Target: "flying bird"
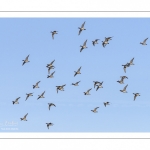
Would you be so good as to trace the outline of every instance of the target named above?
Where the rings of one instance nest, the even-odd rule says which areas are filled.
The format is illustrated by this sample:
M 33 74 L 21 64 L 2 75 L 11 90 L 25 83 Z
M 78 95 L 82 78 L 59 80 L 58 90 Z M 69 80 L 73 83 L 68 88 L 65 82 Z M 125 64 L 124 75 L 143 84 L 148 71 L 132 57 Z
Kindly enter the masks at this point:
M 14 105 L 15 104 L 19 104 L 18 100 L 21 98 L 19 96 L 18 99 L 17 97 L 15 101 L 12 101 Z
M 33 86 L 33 90 L 35 88 L 39 88 L 38 84 L 41 82 L 39 81 L 34 85 Z
M 47 64 L 46 68 L 47 67 L 54 66 L 51 64 L 53 64 L 55 60 L 54 59 L 51 63 Z
M 92 88 L 90 89 L 85 92 L 84 91 L 84 95 L 90 95 L 90 93 L 89 93 Z
M 100 88 L 103 88 L 102 84 L 104 83 L 102 82 L 97 85 L 95 86 L 97 86 L 96 91 Z
M 78 86 L 78 85 L 80 81 L 79 81 L 75 83 L 72 83 L 72 85 L 77 86 Z
M 105 40 L 103 41 L 102 42 L 102 46 L 105 47 L 108 43 L 109 45 L 108 41 L 109 41 L 105 36 Z
M 95 113 L 99 112 L 96 110 L 100 107 L 97 107 L 92 110 L 91 111 Z
M 77 27 L 80 29 L 78 35 L 80 35 L 80 34 L 83 30 L 87 30 L 84 28 L 85 22 L 80 26 L 82 27 Z
M 87 45 L 86 47 L 87 40 L 83 43 L 82 47 L 80 44 L 81 49 L 80 50 L 81 53 L 83 49 L 88 48 Z
M 54 72 L 47 76 L 47 78 L 53 78 L 55 76 L 53 76 L 55 72 L 54 70 Z
M 51 123 L 46 123 L 47 125 L 48 130 L 49 128 L 49 126 L 53 126 L 55 124 Z
M 66 86 L 66 84 L 65 84 L 61 86 L 55 86 L 58 88 L 56 89 L 57 91 L 58 94 L 58 90 L 64 91 L 64 86 Z
M 54 39 L 54 35 L 59 33 L 56 33 L 59 31 L 54 31 L 52 32 L 51 30 L 52 36 L 53 40 Z
M 40 98 L 46 98 L 44 96 L 45 90 L 40 96 L 39 94 L 37 100 Z
M 104 102 L 104 106 L 107 107 L 105 106 L 110 104 L 110 102 L 109 102 Z
M 146 42 L 148 38 L 147 38 L 142 42 L 140 42 L 140 44 L 145 45 L 147 45 Z
M 21 119 L 22 122 L 22 120 L 27 121 L 26 116 L 27 118 L 28 112 L 23 118 L 19 118 Z
M 133 93 L 134 95 L 134 102 L 136 98 L 136 97 L 141 95 L 139 94 L 141 93 Z
M 23 62 L 22 66 L 26 63 L 31 62 L 27 59 L 29 58 L 29 54 L 25 59 L 26 60 L 22 60 Z
M 26 96 L 26 100 L 31 96 L 33 96 L 33 93 L 29 93 L 25 95 L 28 95 Z
M 124 84 L 123 80 L 125 79 L 123 78 L 122 77 L 120 81 L 118 80 L 117 82 L 121 84 Z
M 75 72 L 74 77 L 78 74 L 81 74 L 80 69 L 81 71 L 81 66 L 77 71 L 73 71 Z
M 96 40 L 92 41 L 93 46 L 95 46 L 95 44 L 98 44 L 98 40 L 100 39 L 94 39 Z
M 49 111 L 50 109 L 51 105 L 52 106 L 56 107 L 56 105 L 52 103 L 48 103 L 49 107 Z
M 94 89 L 96 85 L 102 83 L 98 81 L 93 81 L 94 83 Z
M 122 89 L 124 90 L 120 90 L 121 92 L 126 93 L 127 93 L 126 89 L 128 85 L 128 84 Z

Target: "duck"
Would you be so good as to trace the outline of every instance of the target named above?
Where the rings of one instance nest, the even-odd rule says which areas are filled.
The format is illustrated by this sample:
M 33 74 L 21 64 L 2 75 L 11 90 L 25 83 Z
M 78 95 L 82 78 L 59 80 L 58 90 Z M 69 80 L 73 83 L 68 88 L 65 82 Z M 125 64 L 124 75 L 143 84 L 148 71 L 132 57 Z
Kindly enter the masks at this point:
M 59 31 L 51 31 L 52 35 L 53 40 L 54 39 L 54 35 L 59 33 L 56 33 Z
M 39 94 L 37 100 L 40 98 L 46 98 L 44 96 L 45 90 L 40 96 Z
M 109 45 L 108 41 L 110 40 L 107 40 L 106 36 L 104 41 L 102 41 L 102 46 L 105 47 L 108 43 Z
M 124 90 L 120 90 L 121 92 L 126 93 L 127 93 L 126 89 L 128 85 L 128 84 L 122 89 Z
M 47 125 L 48 130 L 49 128 L 49 126 L 53 126 L 55 124 L 51 123 L 46 123 Z
M 17 97 L 15 101 L 12 101 L 13 105 L 15 104 L 19 104 L 18 100 L 21 98 L 19 96 L 18 99 Z
M 64 86 L 66 86 L 66 84 L 65 84 L 61 86 L 55 86 L 58 88 L 56 89 L 57 91 L 58 94 L 58 90 L 64 91 Z
M 81 71 L 81 66 L 77 71 L 73 71 L 75 72 L 74 77 L 78 74 L 81 74 L 80 69 Z
M 26 92 L 27 97 L 26 95 L 26 100 L 25 101 L 31 96 L 33 96 L 33 93 L 29 93 L 27 94 Z
M 99 39 L 94 39 L 96 40 L 92 41 L 94 47 L 96 45 L 94 44 L 98 44 L 98 40 L 101 40 Z
M 84 28 L 85 22 L 81 25 L 82 26 L 77 28 L 80 29 L 78 35 L 80 35 L 80 34 L 83 30 L 87 30 Z
M 72 83 L 72 85 L 77 86 L 78 86 L 78 85 L 80 81 L 79 81 L 75 83 Z
M 127 68 L 129 64 L 128 63 L 124 65 L 121 65 L 125 67 L 123 67 L 125 74 L 126 72 L 126 68 Z
M 110 102 L 109 102 L 104 102 L 104 106 L 107 107 L 105 106 L 110 104 Z
M 27 118 L 28 113 L 22 118 L 20 118 L 22 122 L 23 119 L 23 121 L 27 121 L 26 116 Z
M 91 89 L 92 91 L 92 88 L 90 89 L 85 92 L 84 91 L 84 95 L 90 95 L 89 91 L 90 92 Z
M 31 62 L 27 59 L 29 58 L 29 54 L 25 59 L 26 60 L 22 60 L 23 62 L 22 66 L 26 63 Z
M 55 76 L 53 76 L 55 72 L 56 71 L 52 72 L 49 76 L 48 74 L 47 78 L 53 78 Z
M 94 89 L 96 85 L 101 83 L 98 81 L 93 81 L 94 83 Z
M 83 49 L 88 48 L 87 45 L 86 47 L 87 40 L 83 43 L 82 47 L 80 44 L 81 49 L 80 50 L 81 53 Z
M 121 78 L 120 82 L 119 79 L 117 82 L 121 84 L 124 84 L 123 80 L 125 79 Z
M 108 40 L 112 40 L 113 37 L 108 37 L 106 38 L 105 36 L 105 40 L 110 41 Z
M 97 107 L 92 110 L 91 111 L 95 113 L 99 112 L 96 110 L 100 107 Z
M 54 59 L 51 63 L 47 64 L 46 68 L 47 67 L 53 66 L 51 65 L 53 64 L 55 60 Z
M 52 106 L 56 107 L 56 105 L 52 103 L 48 103 L 49 107 L 49 111 L 50 109 L 51 105 Z
M 147 45 L 146 42 L 148 39 L 147 37 L 143 42 L 140 42 L 140 44 L 145 45 Z
M 100 88 L 103 88 L 102 84 L 104 83 L 102 82 L 97 85 L 95 86 L 97 86 L 96 91 Z
M 136 97 L 141 95 L 139 94 L 141 93 L 133 93 L 134 95 L 134 102 L 136 98 Z
M 38 84 L 41 82 L 39 81 L 34 85 L 33 86 L 33 90 L 35 88 L 39 88 Z

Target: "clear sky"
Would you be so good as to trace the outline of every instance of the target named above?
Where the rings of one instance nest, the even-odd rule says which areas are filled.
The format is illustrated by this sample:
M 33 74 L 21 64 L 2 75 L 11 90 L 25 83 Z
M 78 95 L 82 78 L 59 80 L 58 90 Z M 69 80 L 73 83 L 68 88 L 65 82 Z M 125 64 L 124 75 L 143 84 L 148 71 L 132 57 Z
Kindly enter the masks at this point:
M 0 31 L 0 47 L 1 53 L 0 57 L 1 79 L 1 84 L 0 89 L 1 93 L 0 108 L 0 132 L 150 132 L 150 123 L 149 119 L 150 109 L 149 81 L 150 73 L 149 69 L 150 63 L 150 42 L 148 38 L 146 47 L 140 44 L 145 38 L 149 37 L 150 33 L 150 19 L 146 18 L 56 18 L 12 18 L 2 19 L 1 17 L 0 22 L 1 26 Z M 55 71 L 54 78 L 47 78 L 48 72 L 46 65 L 55 59 L 54 64 L 55 68 L 49 72 Z M 102 42 L 104 37 L 114 36 L 107 46 L 102 48 Z M 103 88 L 98 90 L 94 89 L 93 81 L 103 81 Z M 128 68 L 125 73 L 122 66 L 131 60 L 134 57 L 134 65 Z M 80 47 L 87 38 L 87 48 L 80 53 Z M 117 82 L 123 74 L 129 78 L 124 80 L 124 85 Z M 56 92 L 56 86 L 66 84 L 63 91 Z M 79 28 L 85 20 L 85 26 L 86 30 L 82 31 L 78 36 Z M 74 77 L 74 72 L 81 66 L 81 74 Z M 22 66 L 23 60 L 29 54 L 29 62 Z M 12 103 L 17 97 L 21 97 L 18 104 L 13 105 Z M 44 98 L 37 100 L 37 96 L 45 91 Z M 54 103 L 57 107 L 51 107 L 50 112 L 48 109 L 48 103 Z M 53 40 L 50 32 L 55 30 L 58 31 Z M 46 123 L 52 122 L 54 124 L 48 131 Z M 39 88 L 33 89 L 33 85 L 40 80 Z M 127 93 L 119 92 L 128 84 Z M 28 112 L 27 121 L 19 120 Z M 34 93 L 26 102 L 26 93 Z M 133 93 L 140 93 L 141 96 L 137 97 L 135 102 Z M 90 95 L 85 95 L 82 93 L 91 88 Z M 91 110 L 99 106 L 98 113 L 93 113 Z M 100 39 L 94 47 L 92 41 L 96 39 Z M 109 106 L 105 107 L 103 103 L 107 101 L 111 102 Z M 77 87 L 70 84 L 81 81 Z M 13 122 L 17 126 L 7 126 Z

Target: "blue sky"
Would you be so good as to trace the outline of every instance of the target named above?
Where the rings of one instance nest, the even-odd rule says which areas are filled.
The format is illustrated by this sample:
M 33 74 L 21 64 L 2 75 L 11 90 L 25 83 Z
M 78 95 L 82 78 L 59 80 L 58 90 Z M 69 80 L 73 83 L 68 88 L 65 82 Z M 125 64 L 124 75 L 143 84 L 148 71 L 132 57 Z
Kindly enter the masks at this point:
M 0 57 L 1 79 L 0 122 L 0 132 L 89 132 L 150 132 L 149 112 L 150 108 L 149 82 L 150 71 L 148 70 L 150 63 L 149 57 L 150 53 L 150 43 L 148 38 L 147 45 L 143 46 L 139 43 L 149 36 L 149 26 L 150 22 L 149 18 L 60 18 L 12 18 L 2 19 L 1 17 L 0 22 L 1 26 L 0 31 L 0 45 L 1 53 Z M 48 73 L 46 65 L 55 59 L 54 66 L 56 67 L 51 72 L 55 71 L 54 78 L 52 79 L 47 78 Z M 130 61 L 134 56 L 134 66 L 128 67 L 125 74 L 122 65 Z M 96 90 L 92 81 L 103 81 L 103 89 Z M 102 47 L 103 38 L 113 36 L 113 38 L 105 48 Z M 12 130 L 4 123 L 13 122 L 17 123 L 16 129 Z M 122 85 L 117 82 L 123 74 L 128 77 Z M 80 47 L 87 38 L 87 48 L 80 53 Z M 81 32 L 78 36 L 79 28 L 85 20 L 85 26 L 86 30 Z M 66 84 L 63 91 L 56 92 L 56 86 Z M 30 62 L 22 66 L 22 61 L 28 54 Z M 74 72 L 81 66 L 81 74 L 74 77 Z M 39 84 L 40 89 L 33 89 L 32 85 L 41 80 Z M 45 90 L 45 98 L 37 100 L 37 97 Z M 17 97 L 21 97 L 18 105 L 11 104 Z M 135 92 L 142 94 L 134 102 L 133 99 Z M 46 126 L 47 122 L 51 122 L 55 125 L 48 130 Z M 29 97 L 25 102 L 26 93 L 33 92 L 33 97 Z M 27 122 L 19 120 L 28 112 Z M 51 107 L 50 112 L 48 109 L 48 103 L 54 103 L 57 107 Z M 55 30 L 58 31 L 53 40 L 50 32 Z M 93 46 L 92 41 L 96 39 L 100 39 L 99 44 Z M 110 105 L 105 108 L 102 103 L 109 100 Z M 95 107 L 99 107 L 97 114 L 90 111 Z M 70 85 L 78 81 L 80 81 L 78 88 Z M 127 83 L 127 93 L 120 92 Z M 85 95 L 82 93 L 91 88 L 90 95 Z

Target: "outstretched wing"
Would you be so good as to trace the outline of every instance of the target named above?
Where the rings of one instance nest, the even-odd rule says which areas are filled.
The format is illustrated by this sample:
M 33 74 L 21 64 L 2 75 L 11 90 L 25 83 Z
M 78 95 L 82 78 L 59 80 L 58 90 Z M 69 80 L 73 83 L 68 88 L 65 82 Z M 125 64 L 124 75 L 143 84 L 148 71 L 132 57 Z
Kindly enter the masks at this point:
M 83 45 L 83 46 L 87 46 L 86 45 L 87 40 L 86 40 Z
M 85 24 L 85 21 L 81 26 L 81 28 L 83 28 Z
M 28 114 L 28 113 L 23 117 L 26 118 Z
M 76 71 L 79 72 L 81 68 L 81 67 Z
M 147 42 L 145 41 L 149 38 L 147 38 L 142 42 L 145 43 Z
M 124 88 L 123 90 L 127 90 L 126 89 L 128 85 L 128 83 Z

